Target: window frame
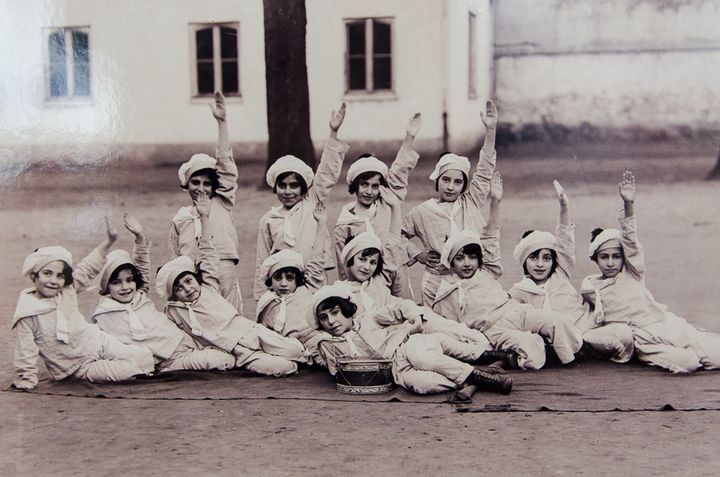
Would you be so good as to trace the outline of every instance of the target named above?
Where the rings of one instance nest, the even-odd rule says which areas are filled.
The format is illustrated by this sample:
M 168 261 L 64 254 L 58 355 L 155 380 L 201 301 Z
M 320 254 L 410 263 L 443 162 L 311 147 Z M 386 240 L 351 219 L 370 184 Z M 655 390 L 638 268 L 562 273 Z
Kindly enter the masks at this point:
M 478 66 L 478 61 L 477 57 L 478 53 L 478 14 L 470 10 L 468 13 L 468 99 L 473 100 L 478 98 L 477 86 L 478 76 L 477 72 Z
M 237 35 L 237 43 L 236 47 L 237 55 L 236 59 L 237 65 L 237 75 L 238 89 L 237 93 L 223 93 L 226 98 L 231 98 L 238 99 L 242 98 L 241 63 L 241 58 L 240 23 L 237 21 L 225 21 L 221 22 L 198 22 L 189 24 L 190 50 L 189 61 L 190 59 L 191 92 L 191 99 L 195 99 L 204 100 L 213 96 L 214 93 L 200 94 L 198 89 L 197 66 L 197 50 L 196 35 L 197 31 L 212 27 L 213 43 L 213 61 L 214 91 L 222 91 L 222 61 L 220 43 L 220 28 L 225 27 L 235 28 Z
M 343 19 L 345 40 L 344 63 L 344 95 L 349 98 L 356 97 L 372 99 L 379 98 L 396 99 L 395 89 L 396 81 L 395 69 L 396 70 L 395 52 L 396 38 L 394 17 L 384 16 L 376 17 L 356 17 Z M 374 84 L 374 75 L 375 59 L 378 55 L 373 52 L 373 26 L 374 22 L 384 23 L 390 27 L 390 50 L 388 54 L 381 54 L 388 56 L 390 61 L 390 89 L 375 89 Z M 365 89 L 350 89 L 350 42 L 348 24 L 364 21 L 365 49 L 364 55 L 365 63 Z
M 93 85 L 91 44 L 90 25 L 78 25 L 76 26 L 62 26 L 42 27 L 43 42 L 42 53 L 44 73 L 44 100 L 46 104 L 54 104 L 58 103 L 71 104 L 83 104 L 92 103 L 93 99 Z M 51 72 L 49 44 L 50 35 L 60 32 L 64 33 L 65 49 L 65 72 L 66 94 L 59 96 L 53 96 L 51 90 Z M 87 57 L 88 73 L 88 95 L 75 95 L 75 68 L 72 38 L 73 32 L 80 32 L 87 35 L 88 41 Z

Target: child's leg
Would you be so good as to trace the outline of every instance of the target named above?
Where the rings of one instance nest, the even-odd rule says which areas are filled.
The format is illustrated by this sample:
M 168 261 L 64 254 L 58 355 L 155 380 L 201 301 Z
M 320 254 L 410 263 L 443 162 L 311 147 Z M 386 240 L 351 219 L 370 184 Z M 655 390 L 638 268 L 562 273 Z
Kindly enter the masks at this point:
M 393 365 L 392 370 L 395 383 L 400 386 L 418 394 L 431 394 L 444 392 L 456 389 L 458 386 L 455 382 L 440 374 L 433 371 L 427 371 L 414 368 L 407 357 L 406 350 L 407 341 L 401 345 L 397 350 L 393 359 Z M 412 335 L 410 339 L 416 336 L 422 335 Z
M 483 332 L 485 334 L 494 348 L 504 351 L 512 351 L 518 354 L 518 366 L 522 369 L 539 369 L 543 367 L 546 361 L 545 346 L 543 338 L 537 334 L 521 330 L 518 323 L 522 321 L 518 313 L 512 313 L 507 316 L 500 319 L 492 326 Z
M 79 379 L 83 379 L 93 382 L 111 382 L 127 380 L 136 375 L 151 374 L 154 370 L 154 358 L 150 349 L 142 346 L 124 344 L 118 340 L 104 333 L 100 333 L 101 349 L 99 357 L 84 364 L 73 376 Z
M 462 362 L 455 358 L 471 361 L 478 358 L 485 349 L 479 346 L 461 342 L 441 334 L 414 334 L 404 344 L 405 356 L 414 369 L 425 371 L 433 371 L 447 378 L 458 386 L 465 382 L 474 369 L 471 365 Z
M 565 364 L 572 362 L 575 358 L 574 355 L 582 346 L 583 341 L 581 332 L 568 318 L 561 314 L 554 312 L 535 308 L 529 305 L 522 305 L 521 314 L 522 318 L 521 329 L 536 333 L 542 336 L 548 340 L 552 346 L 561 362 Z
M 589 344 L 592 348 L 604 356 L 608 356 L 611 361 L 622 363 L 628 362 L 631 358 L 634 352 L 634 342 L 632 330 L 628 325 L 621 323 L 611 323 L 606 325 L 586 331 L 583 335 L 583 340 Z
M 237 309 L 240 315 L 242 315 L 243 307 L 243 302 L 239 282 L 237 278 L 235 261 L 225 259 L 219 261 L 219 277 L 220 291 L 221 295 Z
M 427 308 L 424 312 L 423 332 L 427 334 L 437 333 L 441 333 L 461 341 L 482 345 L 484 346 L 485 350 L 491 350 L 492 346 L 486 336 L 479 330 L 473 329 L 462 323 L 447 319 L 435 313 Z
M 201 348 L 196 345 L 192 337 L 185 335 L 176 349 L 170 357 L 159 365 L 160 371 L 165 372 L 179 370 L 228 370 L 235 366 L 235 358 L 233 355 L 212 347 Z
M 268 354 L 261 351 L 253 353 L 251 358 L 244 363 L 243 367 L 258 374 L 277 377 L 287 376 L 297 372 L 297 363 L 285 358 Z
M 687 326 L 692 327 L 692 331 L 689 332 L 690 338 L 690 348 L 697 354 L 702 365 L 706 369 L 720 369 L 720 335 L 710 332 L 701 331 L 688 324 Z
M 430 273 L 426 270 L 423 274 L 421 285 L 422 305 L 431 308 L 434 302 L 436 294 L 443 276 Z
M 285 337 L 274 331 L 266 327 L 256 323 L 249 332 L 244 336 L 239 344 L 244 347 L 257 350 L 261 350 L 267 354 L 278 356 L 300 362 L 307 362 L 305 355 L 305 348 L 300 341 L 295 338 Z
M 658 366 L 676 373 L 687 373 L 695 371 L 702 366 L 698 356 L 693 350 L 668 344 L 666 340 L 663 339 L 647 329 L 634 329 L 635 346 L 638 358 L 642 361 L 651 365 Z

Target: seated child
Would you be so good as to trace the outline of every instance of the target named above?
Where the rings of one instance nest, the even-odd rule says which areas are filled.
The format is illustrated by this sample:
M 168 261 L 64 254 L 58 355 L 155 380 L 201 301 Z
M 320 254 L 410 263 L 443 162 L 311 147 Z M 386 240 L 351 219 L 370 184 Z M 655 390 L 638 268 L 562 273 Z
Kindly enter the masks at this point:
M 254 288 L 254 297 L 258 301 L 266 289 L 265 280 L 260 271 L 263 261 L 276 250 L 291 249 L 300 253 L 306 262 L 312 254 L 316 224 L 313 218 L 313 211 L 317 202 L 326 202 L 330 192 L 339 179 L 344 157 L 349 147 L 337 137 L 337 132 L 344 119 L 346 107 L 344 102 L 337 113 L 333 112 L 330 121 L 330 137 L 324 148 L 316 173 L 304 162 L 295 156 L 287 155 L 278 159 L 271 165 L 266 174 L 266 181 L 278 198 L 280 205 L 272 208 L 260 218 L 256 249 L 256 266 Z M 325 270 L 334 268 L 334 257 L 328 231 L 324 230 L 326 237 Z
M 127 344 L 145 346 L 151 350 L 155 358 L 156 369 L 161 372 L 187 369 L 192 370 L 225 370 L 233 368 L 235 364 L 235 358 L 230 354 L 215 348 L 209 347 L 204 348 L 167 318 L 165 314 L 157 310 L 147 294 L 148 290 L 150 262 L 150 241 L 146 239 L 142 225 L 133 217 L 125 212 L 124 217 L 125 226 L 135 237 L 132 257 L 124 250 L 114 250 L 108 254 L 106 263 L 100 272 L 100 301 L 92 316 L 92 322 L 96 323 L 100 329 Z
M 499 203 L 502 197 L 502 181 L 497 172 L 492 181 L 489 219 L 482 239 L 474 230 L 468 230 L 452 235 L 444 246 L 440 261 L 453 272 L 440 286 L 432 310 L 449 319 L 461 322 L 472 328 L 482 331 L 496 349 L 517 352 L 519 366 L 524 369 L 540 369 L 546 361 L 544 337 L 548 340 L 562 363 L 573 362 L 575 353 L 582 347 L 581 333 L 566 316 L 551 310 L 544 310 L 520 303 L 510 297 L 497 280 L 502 275 L 499 241 Z
M 389 232 L 392 212 L 390 205 L 386 203 L 381 191 L 384 186 L 401 202 L 406 198 L 409 175 L 416 166 L 419 155 L 412 147 L 413 141 L 419 130 L 421 123 L 420 113 L 416 113 L 409 121 L 401 147 L 389 169 L 382 161 L 370 154 L 363 154 L 351 165 L 347 173 L 348 192 L 355 197 L 355 201 L 343 206 L 334 229 L 336 257 L 338 261 L 338 272 L 340 279 L 347 279 L 347 272 L 340 258 L 341 253 L 346 243 L 352 238 L 366 231 L 382 236 Z M 391 287 L 393 295 L 413 300 L 408 273 L 407 264 L 417 253 L 409 240 L 404 240 L 403 260 L 396 273 L 392 278 Z
M 261 270 L 269 289 L 261 297 L 257 306 L 257 322 L 282 335 L 298 339 L 305 347 L 309 356 L 315 360 L 317 356 L 317 342 L 329 336 L 318 330 L 312 314 L 312 301 L 314 292 L 327 283 L 327 276 L 323 265 L 325 254 L 325 235 L 322 231 L 327 229 L 327 216 L 323 202 L 318 202 L 315 208 L 314 217 L 317 222 L 317 231 L 312 255 L 305 267 L 302 256 L 298 252 L 288 249 L 281 250 L 271 255 L 263 262 Z
M 206 154 L 195 154 L 186 162 L 182 164 L 178 172 L 181 187 L 187 191 L 193 204 L 180 209 L 171 222 L 169 242 L 171 254 L 175 257 L 185 255 L 197 260 L 199 239 L 202 233 L 199 216 L 193 205 L 200 191 L 206 193 L 211 199 L 210 207 L 209 232 L 214 241 L 219 259 L 219 267 L 218 272 L 220 292 L 242 315 L 242 297 L 235 269 L 239 260 L 238 247 L 238 238 L 232 211 L 235 204 L 237 187 L 238 173 L 228 137 L 224 98 L 220 92 L 215 92 L 215 107 L 211 108 L 218 125 L 218 143 L 216 153 L 217 160 Z
M 297 372 L 297 362 L 306 362 L 303 345 L 296 338 L 287 338 L 257 323 L 239 315 L 237 311 L 219 292 L 217 255 L 210 237 L 204 231 L 201 236 L 197 266 L 190 257 L 181 256 L 163 265 L 158 272 L 156 280 L 156 292 L 169 300 L 165 308 L 166 315 L 203 345 L 214 346 L 232 354 L 236 357 L 236 367 L 244 367 L 259 374 L 278 376 L 284 376 Z M 209 209 L 209 199 L 206 194 L 200 194 L 195 203 L 204 230 L 208 221 Z
M 658 366 L 676 373 L 690 373 L 700 368 L 717 369 L 720 365 L 720 335 L 700 330 L 669 311 L 666 306 L 658 303 L 645 285 L 644 251 L 637 238 L 634 204 L 636 194 L 635 179 L 631 172 L 626 170 L 619 185 L 619 191 L 625 207 L 618 215 L 620 229 L 595 229 L 588 253 L 589 257 L 597 264 L 600 273 L 584 278 L 581 290 L 586 300 L 594 305 L 594 318 L 597 323 L 620 323 L 629 325 L 633 331 L 635 349 L 640 360 L 651 365 Z
M 488 348 L 487 344 L 469 343 L 458 340 L 442 333 L 433 332 L 431 322 L 424 321 L 422 315 L 414 313 L 416 309 L 402 306 L 390 307 L 373 312 L 358 314 L 356 304 L 352 301 L 350 291 L 342 282 L 322 288 L 316 293 L 313 302 L 313 310 L 321 328 L 335 338 L 320 343 L 320 355 L 331 374 L 336 374 L 337 360 L 342 357 L 372 357 L 392 360 L 392 370 L 395 383 L 418 394 L 437 393 L 457 389 L 467 384 L 473 384 L 484 390 L 508 394 L 512 387 L 512 379 L 507 374 L 496 374 L 478 369 L 467 363 L 477 361 Z
M 11 387 L 26 391 L 35 388 L 38 383 L 37 357 L 41 356 L 52 380 L 60 380 L 71 376 L 93 382 L 121 381 L 153 372 L 154 362 L 151 351 L 144 347 L 124 344 L 115 338 L 103 332 L 95 325 L 88 323 L 79 311 L 77 294 L 90 285 L 94 276 L 102 266 L 109 248 L 117 237 L 117 232 L 107 222 L 107 238 L 73 269 L 71 252 L 60 246 L 49 246 L 39 248 L 24 260 L 22 273 L 30 278 L 34 286 L 21 291 L 12 324 L 16 334 L 15 356 L 14 361 L 17 377 Z
M 521 303 L 528 303 L 540 309 L 554 310 L 571 318 L 575 326 L 582 332 L 583 340 L 596 353 L 613 361 L 623 363 L 630 360 L 634 351 L 632 332 L 627 325 L 620 323 L 597 324 L 588 304 L 570 282 L 570 276 L 575 265 L 575 243 L 574 226 L 569 221 L 569 200 L 564 190 L 557 181 L 554 181 L 560 205 L 560 213 L 555 236 L 549 232 L 534 230 L 526 232 L 514 250 L 513 257 L 523 268 L 524 278 L 513 285 L 508 292 L 511 297 Z
M 434 181 L 438 197 L 429 199 L 414 208 L 403 220 L 402 233 L 407 238 L 417 237 L 425 250 L 413 258 L 425 266 L 421 287 L 422 291 L 422 305 L 432 306 L 439 286 L 443 278 L 450 275 L 451 271 L 439 262 L 440 254 L 449 235 L 464 229 L 474 230 L 479 234 L 485 224 L 481 209 L 487 197 L 496 159 L 495 148 L 495 134 L 498 120 L 497 111 L 493 102 L 487 101 L 486 114 L 481 117 L 487 131 L 476 171 L 469 181 L 470 163 L 467 157 L 445 152 L 441 157 L 429 179 Z

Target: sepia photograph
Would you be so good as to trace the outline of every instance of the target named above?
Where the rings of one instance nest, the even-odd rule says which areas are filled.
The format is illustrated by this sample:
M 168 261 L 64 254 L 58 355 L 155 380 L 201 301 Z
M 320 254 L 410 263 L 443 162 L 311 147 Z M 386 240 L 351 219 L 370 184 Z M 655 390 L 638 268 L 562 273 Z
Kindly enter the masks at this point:
M 717 475 L 720 461 L 720 146 L 720 1 L 710 0 L 0 0 L 0 247 L 4 261 L 0 271 L 0 475 L 424 476 Z

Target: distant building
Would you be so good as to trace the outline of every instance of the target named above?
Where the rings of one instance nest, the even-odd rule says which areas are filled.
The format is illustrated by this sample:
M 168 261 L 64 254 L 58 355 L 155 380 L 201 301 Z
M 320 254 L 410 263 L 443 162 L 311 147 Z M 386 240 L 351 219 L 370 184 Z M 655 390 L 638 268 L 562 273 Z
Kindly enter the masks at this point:
M 215 139 L 215 126 L 207 106 L 215 89 L 224 90 L 236 155 L 263 157 L 267 134 L 262 0 L 122 0 L 4 1 L 4 47 L 2 92 L 5 99 L 0 115 L 0 144 L 12 151 L 32 151 L 34 158 L 69 156 L 80 161 L 95 161 L 99 157 L 131 156 L 156 160 L 182 161 L 190 150 L 209 147 Z M 307 57 L 311 115 L 311 135 L 318 150 L 327 138 L 329 113 L 343 101 L 349 102 L 349 113 L 340 135 L 353 146 L 355 152 L 398 146 L 410 116 L 419 110 L 424 115 L 419 147 L 438 150 L 446 143 L 451 149 L 466 149 L 476 145 L 483 131 L 478 113 L 491 92 L 492 40 L 492 14 L 488 0 L 375 0 L 307 0 Z

